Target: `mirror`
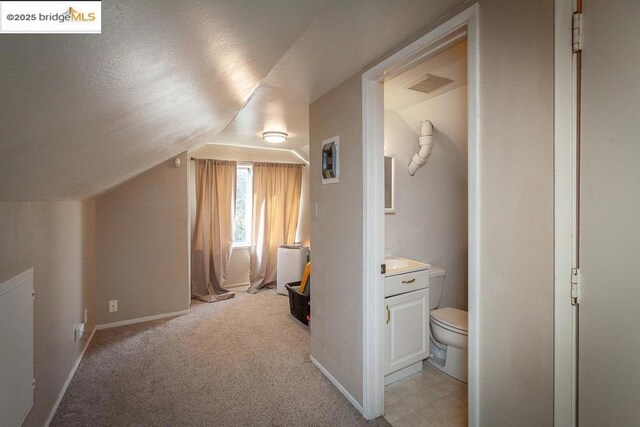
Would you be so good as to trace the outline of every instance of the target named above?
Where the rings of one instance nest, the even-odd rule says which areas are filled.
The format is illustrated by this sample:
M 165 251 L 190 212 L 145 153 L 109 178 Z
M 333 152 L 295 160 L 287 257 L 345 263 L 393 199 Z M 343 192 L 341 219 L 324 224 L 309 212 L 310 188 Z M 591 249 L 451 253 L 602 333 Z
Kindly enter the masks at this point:
M 394 193 L 395 187 L 395 155 L 384 155 L 384 183 L 385 193 L 384 197 L 385 209 L 385 214 L 391 214 L 395 213 L 395 197 Z

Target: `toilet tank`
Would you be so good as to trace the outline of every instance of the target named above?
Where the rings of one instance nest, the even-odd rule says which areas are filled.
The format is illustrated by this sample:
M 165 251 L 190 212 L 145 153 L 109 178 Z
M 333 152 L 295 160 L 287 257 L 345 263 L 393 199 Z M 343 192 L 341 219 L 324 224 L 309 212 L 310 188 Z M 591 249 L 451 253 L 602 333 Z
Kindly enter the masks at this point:
M 431 264 L 429 271 L 429 310 L 435 309 L 438 307 L 443 290 L 444 286 L 445 274 L 445 270 L 441 267 Z

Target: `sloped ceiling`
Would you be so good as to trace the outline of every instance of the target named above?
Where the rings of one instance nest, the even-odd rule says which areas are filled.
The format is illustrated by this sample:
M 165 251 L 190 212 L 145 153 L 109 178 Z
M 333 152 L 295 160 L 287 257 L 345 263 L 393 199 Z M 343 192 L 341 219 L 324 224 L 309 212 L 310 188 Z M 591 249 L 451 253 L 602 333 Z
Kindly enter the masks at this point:
M 246 145 L 259 144 L 262 131 L 278 126 L 291 134 L 288 147 L 303 150 L 308 143 L 308 104 L 460 3 L 460 0 L 364 0 L 174 1 L 140 0 L 133 2 L 103 0 L 102 35 L 1 35 L 0 49 L 0 200 L 84 199 L 96 195 L 170 157 L 208 142 L 222 142 Z
M 467 84 L 467 41 L 463 40 L 445 50 L 415 66 L 401 74 L 385 81 L 384 88 L 384 106 L 386 110 L 400 111 L 452 91 Z M 408 88 L 423 78 L 428 74 L 448 78 L 451 82 L 429 93 L 425 93 Z

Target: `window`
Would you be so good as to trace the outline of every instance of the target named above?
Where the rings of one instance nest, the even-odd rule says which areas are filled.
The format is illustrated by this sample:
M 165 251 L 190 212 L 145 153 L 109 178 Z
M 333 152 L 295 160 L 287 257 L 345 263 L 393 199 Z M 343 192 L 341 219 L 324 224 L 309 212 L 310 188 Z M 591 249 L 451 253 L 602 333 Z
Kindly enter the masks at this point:
M 239 164 L 237 168 L 236 185 L 236 201 L 235 210 L 234 233 L 234 247 L 245 247 L 251 245 L 252 205 L 252 169 L 250 165 L 243 165 Z

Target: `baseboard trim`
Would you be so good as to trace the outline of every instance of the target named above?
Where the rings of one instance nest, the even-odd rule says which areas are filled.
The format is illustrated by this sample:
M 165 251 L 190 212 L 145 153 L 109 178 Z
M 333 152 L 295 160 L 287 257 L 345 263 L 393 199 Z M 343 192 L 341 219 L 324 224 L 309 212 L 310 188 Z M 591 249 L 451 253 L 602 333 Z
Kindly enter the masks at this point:
M 50 412 L 49 416 L 46 421 L 44 425 L 48 427 L 52 421 L 71 381 L 84 356 L 86 351 L 94 336 L 97 329 L 95 326 L 91 333 L 84 346 L 82 351 L 79 356 L 71 370 L 63 386 L 53 407 Z
M 413 374 L 419 372 L 423 370 L 423 360 L 414 363 L 406 367 L 385 376 L 385 386 L 393 383 Z
M 110 323 L 98 325 L 96 327 L 97 330 L 107 329 L 112 328 L 134 324 L 165 318 L 169 317 L 173 317 L 189 313 L 189 309 L 173 312 L 143 317 L 134 319 L 126 320 Z
M 249 282 L 244 282 L 246 283 L 241 283 L 229 285 L 225 285 L 224 287 L 228 289 L 242 288 L 246 288 L 249 286 Z
M 311 361 L 329 380 L 348 400 L 358 411 L 361 414 L 363 414 L 363 409 L 361 405 L 329 372 L 326 368 L 319 363 L 313 356 L 309 356 Z

